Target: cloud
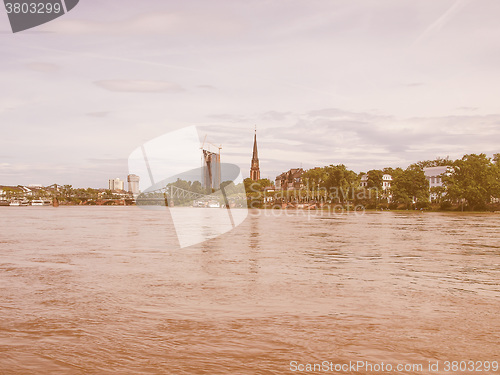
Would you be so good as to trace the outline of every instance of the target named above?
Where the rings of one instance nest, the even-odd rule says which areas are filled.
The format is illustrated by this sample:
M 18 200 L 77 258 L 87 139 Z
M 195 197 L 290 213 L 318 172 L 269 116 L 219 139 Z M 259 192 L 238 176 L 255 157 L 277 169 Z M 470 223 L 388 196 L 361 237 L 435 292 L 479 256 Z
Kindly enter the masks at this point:
M 127 166 L 128 159 L 124 158 L 115 158 L 111 159 L 103 158 L 87 158 L 86 161 L 93 165 L 97 165 L 109 167 L 107 166 L 118 166 L 122 167 Z
M 49 73 L 57 71 L 61 69 L 59 65 L 51 63 L 37 62 L 26 63 L 26 67 L 31 70 L 38 72 Z
M 425 84 L 421 82 L 409 82 L 411 83 L 406 83 L 402 84 L 403 86 L 408 87 L 415 87 L 422 86 Z
M 148 93 L 171 92 L 179 92 L 183 91 L 182 87 L 174 83 L 166 81 L 142 80 L 103 80 L 99 81 L 95 81 L 94 84 L 104 89 L 115 92 L 127 92 Z
M 282 121 L 286 119 L 291 113 L 289 112 L 269 111 L 262 114 L 261 117 L 264 121 L 270 120 L 273 121 Z
M 206 84 L 204 85 L 197 85 L 197 88 L 210 90 L 214 90 L 216 89 L 215 87 L 211 85 L 206 85 Z
M 447 9 L 447 11 L 443 13 L 440 17 L 427 27 L 423 33 L 416 39 L 415 44 L 418 44 L 437 33 L 446 26 L 447 23 L 467 5 L 468 0 L 458 0 Z
M 239 123 L 244 122 L 248 122 L 250 119 L 244 116 L 229 114 L 215 114 L 207 116 L 209 117 L 209 118 L 222 121 L 227 121 Z
M 193 11 L 164 11 L 160 9 L 155 12 L 144 13 L 132 16 L 126 16 L 116 20 L 110 20 L 108 16 L 104 21 L 96 21 L 95 15 L 92 20 L 72 19 L 62 19 L 52 23 L 48 23 L 44 28 L 48 30 L 66 34 L 125 35 L 177 35 L 181 33 L 184 35 L 234 35 L 237 31 L 241 29 L 241 22 L 237 22 L 233 17 L 224 17 L 214 6 L 205 13 Z M 119 9 L 114 13 L 120 13 Z
M 102 111 L 98 112 L 90 112 L 85 114 L 90 117 L 95 117 L 100 118 L 108 116 L 110 112 L 106 111 Z
M 262 114 L 247 118 L 246 124 L 208 126 L 202 130 L 223 145 L 224 160 L 237 163 L 246 171 L 250 160 L 253 138 L 253 122 L 258 124 L 257 136 L 262 175 L 272 178 L 286 169 L 302 165 L 306 168 L 331 164 L 344 164 L 349 168 L 359 172 L 375 168 L 394 167 L 405 167 L 415 162 L 448 155 L 452 158 L 458 158 L 467 153 L 475 153 L 484 152 L 490 155 L 497 151 L 500 140 L 500 115 L 474 116 L 454 116 L 407 118 L 398 118 L 394 116 L 384 116 L 367 112 L 356 112 L 333 108 L 325 108 L 302 113 L 288 113 L 283 124 L 271 119 L 266 123 L 258 121 Z M 238 118 L 238 115 L 226 114 L 226 118 Z
M 478 109 L 478 107 L 460 106 L 462 107 L 458 107 L 457 109 L 463 111 L 477 111 Z

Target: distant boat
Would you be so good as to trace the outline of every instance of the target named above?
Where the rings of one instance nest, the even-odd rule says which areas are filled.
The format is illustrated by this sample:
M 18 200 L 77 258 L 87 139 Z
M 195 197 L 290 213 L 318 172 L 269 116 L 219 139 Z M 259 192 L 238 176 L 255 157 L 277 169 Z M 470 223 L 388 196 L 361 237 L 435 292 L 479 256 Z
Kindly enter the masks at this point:
M 212 202 L 214 201 L 208 203 L 208 208 L 220 208 L 220 203 L 218 202 Z
M 32 206 L 42 206 L 44 205 L 44 201 L 40 199 L 34 199 L 36 200 L 32 200 L 31 203 Z
M 20 201 L 14 200 L 12 200 L 9 205 L 10 206 L 18 206 L 22 205 L 20 203 Z
M 0 200 L 0 206 L 9 206 L 9 201 L 5 200 Z

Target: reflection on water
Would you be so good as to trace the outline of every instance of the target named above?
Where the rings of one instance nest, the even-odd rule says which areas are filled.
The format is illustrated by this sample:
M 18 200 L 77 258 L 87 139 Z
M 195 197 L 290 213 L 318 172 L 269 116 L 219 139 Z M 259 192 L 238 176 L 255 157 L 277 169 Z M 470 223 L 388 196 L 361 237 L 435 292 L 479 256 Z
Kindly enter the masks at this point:
M 28 207 L 1 209 L 0 221 L 0 374 L 56 373 L 61 374 L 209 374 L 226 373 L 249 374 L 289 374 L 291 360 L 307 363 L 326 360 L 341 363 L 359 360 L 398 363 L 426 363 L 437 360 L 498 360 L 500 336 L 500 214 L 469 215 L 428 213 L 368 213 L 364 215 L 304 215 L 297 211 L 281 216 L 255 211 L 234 231 L 192 247 L 180 249 L 168 215 L 162 211 L 146 211 L 131 207 Z

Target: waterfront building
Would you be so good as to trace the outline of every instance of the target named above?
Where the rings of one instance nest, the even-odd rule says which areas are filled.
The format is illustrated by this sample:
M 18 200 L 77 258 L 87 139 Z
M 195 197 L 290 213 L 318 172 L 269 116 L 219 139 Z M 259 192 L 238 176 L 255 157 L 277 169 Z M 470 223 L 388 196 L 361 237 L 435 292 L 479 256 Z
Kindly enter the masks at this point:
M 275 180 L 275 190 L 300 190 L 303 186 L 302 177 L 305 171 L 301 168 L 294 168 L 277 176 Z
M 385 191 L 391 188 L 392 180 L 393 180 L 391 175 L 389 174 L 383 174 L 382 179 L 382 190 Z M 369 174 L 367 173 L 361 176 L 360 182 L 360 186 L 366 188 L 368 187 L 368 180 Z
M 0 185 L 0 205 L 6 206 L 9 202 L 7 200 L 6 196 L 7 192 L 5 190 L 4 191 Z
M 18 185 L 19 188 L 22 189 L 23 195 L 26 196 L 33 196 L 33 189 L 26 186 Z
M 118 178 L 114 178 L 116 179 L 110 179 L 109 182 L 109 190 L 113 190 L 111 191 L 118 190 L 124 190 L 124 181 L 123 181 Z
M 382 178 L 383 182 L 382 183 L 382 188 L 384 191 L 390 189 L 391 187 L 392 180 L 392 176 L 389 174 L 384 174 Z
M 442 176 L 445 174 L 449 172 L 449 166 L 438 166 L 436 167 L 431 167 L 423 168 L 424 173 L 426 178 L 429 182 L 429 186 L 430 188 L 437 187 L 443 187 Z
M 140 177 L 134 174 L 130 174 L 127 178 L 128 182 L 128 192 L 133 194 L 135 196 L 139 194 L 140 192 L 139 187 Z
M 256 135 L 256 131 L 255 129 L 254 139 L 253 154 L 251 164 L 250 174 L 250 178 L 254 181 L 256 181 L 260 179 L 260 171 L 258 155 L 257 146 Z
M 368 174 L 366 173 L 362 175 L 360 181 L 360 187 L 362 187 L 367 188 L 368 186 Z
M 10 194 L 20 195 L 24 195 L 25 191 L 20 185 L 16 186 L 9 186 L 1 185 L 0 188 L 0 194 L 1 196 L 5 196 L 9 193 Z
M 437 188 L 444 188 L 440 195 L 442 196 L 446 193 L 444 192 L 445 187 L 441 178 L 445 175 L 450 175 L 451 166 L 437 166 L 435 167 L 431 167 L 423 168 L 424 174 L 426 178 L 429 182 L 430 198 L 431 201 L 439 198 L 439 194 L 432 190 L 439 190 Z

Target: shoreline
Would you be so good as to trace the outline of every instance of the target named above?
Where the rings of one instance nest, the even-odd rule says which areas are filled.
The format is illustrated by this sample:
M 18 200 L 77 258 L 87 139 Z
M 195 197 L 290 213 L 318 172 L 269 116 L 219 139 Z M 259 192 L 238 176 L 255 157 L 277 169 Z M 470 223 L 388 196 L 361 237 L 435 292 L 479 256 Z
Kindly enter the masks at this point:
M 426 213 L 444 213 L 461 215 L 459 214 L 483 214 L 500 215 L 500 210 L 490 211 L 491 210 L 480 211 L 438 210 L 429 210 L 393 209 L 372 209 L 352 210 L 343 209 L 343 210 L 326 207 L 314 209 L 298 208 L 289 207 L 285 208 L 257 207 L 248 207 L 248 211 L 255 210 L 259 211 L 280 212 L 322 213 L 343 214 L 357 214 L 359 215 L 365 213 L 384 213 L 388 212 L 399 213 L 417 213 L 421 214 Z M 0 207 L 20 207 L 25 208 L 29 207 L 34 208 L 50 208 L 79 207 L 140 207 L 135 204 L 129 205 L 96 205 L 62 204 L 57 207 L 51 205 L 19 206 L 11 206 L 5 205 Z M 165 208 L 195 208 L 200 209 L 206 207 L 176 206 L 171 207 L 158 205 L 151 205 L 149 206 L 139 206 L 143 209 L 167 207 Z M 234 207 L 230 209 L 244 209 L 244 207 Z

